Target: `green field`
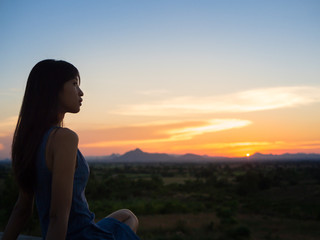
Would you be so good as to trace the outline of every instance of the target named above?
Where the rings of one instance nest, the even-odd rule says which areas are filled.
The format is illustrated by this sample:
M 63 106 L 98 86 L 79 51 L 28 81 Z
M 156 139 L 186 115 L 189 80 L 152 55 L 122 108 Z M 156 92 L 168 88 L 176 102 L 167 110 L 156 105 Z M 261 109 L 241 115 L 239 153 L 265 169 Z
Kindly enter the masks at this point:
M 139 236 L 144 240 L 177 239 L 192 240 L 201 240 L 210 239 L 214 240 L 239 239 L 266 240 L 307 240 L 320 239 L 320 162 L 288 162 L 286 163 L 252 163 L 180 164 L 91 164 L 91 173 L 86 192 L 90 208 L 96 215 L 97 219 L 101 219 L 112 211 L 121 208 L 128 208 L 135 212 L 140 221 Z M 0 170 L 1 175 L 0 184 L 1 203 L 0 216 L 2 232 L 16 197 L 16 187 L 12 182 L 9 166 L 3 165 Z M 36 214 L 26 229 L 25 234 L 39 235 L 39 225 Z

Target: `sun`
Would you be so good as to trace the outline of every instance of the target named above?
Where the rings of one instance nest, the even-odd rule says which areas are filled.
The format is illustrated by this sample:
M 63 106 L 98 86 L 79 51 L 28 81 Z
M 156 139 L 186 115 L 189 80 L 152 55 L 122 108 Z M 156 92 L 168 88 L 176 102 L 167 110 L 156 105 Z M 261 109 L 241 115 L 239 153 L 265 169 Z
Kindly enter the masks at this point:
M 250 153 L 248 153 L 247 152 L 246 157 L 250 157 Z

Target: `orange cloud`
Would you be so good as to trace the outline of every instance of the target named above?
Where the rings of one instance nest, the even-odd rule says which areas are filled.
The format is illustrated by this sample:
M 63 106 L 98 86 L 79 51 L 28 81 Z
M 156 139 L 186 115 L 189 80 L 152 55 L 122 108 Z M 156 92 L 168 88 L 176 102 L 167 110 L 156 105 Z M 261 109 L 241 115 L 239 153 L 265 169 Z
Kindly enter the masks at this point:
M 191 140 L 197 135 L 201 135 L 205 133 L 215 132 L 244 127 L 252 123 L 248 120 L 232 119 L 215 119 L 208 121 L 193 121 L 179 122 L 151 124 L 131 126 L 131 127 L 101 129 L 95 131 L 99 132 L 98 136 L 93 133 L 95 138 L 88 142 L 81 144 L 80 147 L 85 148 L 99 148 L 115 146 L 120 146 L 136 144 L 140 145 L 147 144 L 152 144 L 167 142 L 173 142 Z M 99 141 L 96 139 L 102 139 Z
M 320 87 L 300 86 L 295 86 L 293 87 L 280 87 L 272 88 L 254 89 L 231 94 L 216 96 L 182 96 L 149 103 L 125 105 L 118 109 L 112 112 L 116 114 L 129 115 L 160 116 L 193 114 L 224 113 L 234 113 L 258 111 L 292 107 L 320 102 L 320 97 L 318 93 L 320 92 Z
M 281 87 L 249 90 L 232 94 L 210 97 L 177 97 L 160 101 L 150 101 L 146 104 L 129 104 L 114 113 L 131 115 L 135 117 L 112 115 L 112 120 L 105 121 L 111 125 L 117 122 L 119 126 L 107 127 L 94 127 L 103 125 L 101 117 L 97 118 L 92 117 L 92 123 L 78 125 L 77 131 L 80 137 L 80 147 L 86 155 L 103 155 L 116 152 L 123 153 L 137 147 L 149 152 L 188 153 L 229 156 L 242 156 L 259 152 L 265 153 L 306 152 L 320 152 L 320 146 L 318 141 L 319 131 L 317 127 L 320 112 L 314 110 L 320 105 L 319 87 L 297 86 L 299 87 Z M 161 119 L 156 122 L 126 125 L 130 121 L 135 122 L 146 121 L 146 119 Z M 158 94 L 163 96 L 165 92 L 150 91 L 142 94 Z M 163 119 L 180 119 L 173 121 L 163 121 Z M 222 119 L 211 119 L 214 112 L 216 117 Z M 190 121 L 181 119 L 199 119 Z
M 231 129 L 244 127 L 250 125 L 251 121 L 246 120 L 232 119 L 213 119 L 215 120 L 210 120 L 207 125 L 194 127 L 189 127 L 177 129 L 173 129 L 168 132 L 174 139 L 181 140 L 186 140 L 191 139 L 195 136 L 197 135 L 201 135 L 205 133 L 215 132 L 227 130 Z
M 258 141 L 254 142 L 219 142 L 203 144 L 196 144 L 195 142 L 188 144 L 180 145 L 176 145 L 171 147 L 171 151 L 177 153 L 181 153 L 190 152 L 200 154 L 217 155 L 233 157 L 245 156 L 247 153 L 252 154 L 257 152 L 270 154 L 271 153 L 277 154 L 288 153 L 306 152 L 315 153 L 320 153 L 320 141 L 294 142 L 276 141 L 272 142 L 264 141 Z

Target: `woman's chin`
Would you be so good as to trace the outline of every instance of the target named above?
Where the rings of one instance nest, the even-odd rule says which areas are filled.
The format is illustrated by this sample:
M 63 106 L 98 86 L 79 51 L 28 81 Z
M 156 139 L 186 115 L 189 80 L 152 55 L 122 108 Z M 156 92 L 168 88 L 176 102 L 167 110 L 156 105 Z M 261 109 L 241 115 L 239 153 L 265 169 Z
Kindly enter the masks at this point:
M 80 112 L 80 106 L 79 108 L 70 110 L 70 111 L 67 112 L 72 113 L 74 114 Z

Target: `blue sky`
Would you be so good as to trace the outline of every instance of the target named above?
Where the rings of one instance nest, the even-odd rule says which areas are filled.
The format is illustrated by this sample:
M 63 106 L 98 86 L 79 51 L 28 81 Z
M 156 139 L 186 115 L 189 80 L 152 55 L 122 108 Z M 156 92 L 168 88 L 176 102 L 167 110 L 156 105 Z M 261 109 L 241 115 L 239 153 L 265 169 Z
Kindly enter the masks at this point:
M 216 118 L 242 118 L 239 114 L 220 112 L 209 107 L 207 115 L 201 111 L 195 110 L 198 114 L 192 115 L 191 101 L 199 100 L 198 105 L 205 106 L 207 101 L 225 106 L 229 105 L 220 101 L 224 98 L 239 100 L 239 92 L 255 91 L 266 97 L 262 90 L 271 95 L 283 90 L 292 99 L 304 99 L 293 104 L 289 108 L 309 104 L 310 108 L 300 123 L 306 124 L 309 118 L 319 119 L 319 115 L 314 113 L 319 105 L 317 96 L 309 93 L 319 89 L 320 63 L 320 2 L 307 0 L 251 1 L 228 0 L 196 1 L 181 0 L 161 1 L 32 1 L 0 0 L 0 27 L 1 31 L 0 58 L 0 143 L 2 147 L 0 156 L 8 155 L 9 141 L 20 106 L 27 76 L 35 63 L 46 58 L 63 59 L 69 61 L 79 68 L 83 80 L 82 85 L 85 95 L 83 109 L 79 116 L 71 116 L 66 120 L 77 129 L 89 132 L 88 126 L 104 127 L 109 126 L 125 127 L 131 124 L 152 124 L 156 121 L 171 121 L 200 120 L 207 123 Z M 143 114 L 145 109 L 160 109 L 162 114 Z M 274 113 L 259 110 L 259 116 L 270 118 Z M 130 150 L 129 145 L 120 149 L 110 147 L 106 152 Z M 171 102 L 177 105 L 174 111 L 168 110 L 167 105 Z M 244 118 L 254 123 L 258 115 Z M 280 104 L 284 114 L 289 105 Z M 279 96 L 269 95 L 269 98 L 279 99 Z M 184 109 L 189 109 L 190 114 L 186 116 Z M 297 109 L 294 116 L 303 114 Z M 182 107 L 181 101 L 186 101 L 186 105 Z M 147 151 L 155 148 L 146 146 Z M 266 109 L 263 105 L 256 109 Z M 265 100 L 261 101 L 260 105 L 265 104 Z M 85 137 L 90 138 L 86 132 Z

